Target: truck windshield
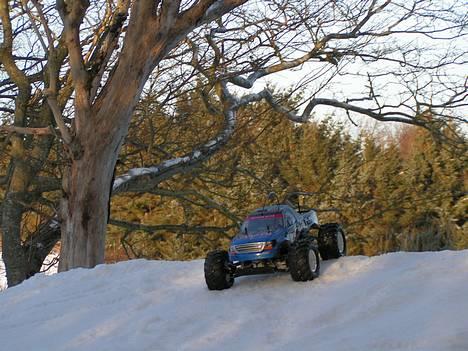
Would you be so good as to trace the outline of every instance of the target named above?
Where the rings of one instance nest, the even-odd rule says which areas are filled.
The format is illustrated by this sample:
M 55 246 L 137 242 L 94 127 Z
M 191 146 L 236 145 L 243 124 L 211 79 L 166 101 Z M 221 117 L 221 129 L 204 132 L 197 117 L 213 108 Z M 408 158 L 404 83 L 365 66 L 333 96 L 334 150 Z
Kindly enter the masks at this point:
M 249 216 L 244 223 L 241 229 L 243 235 L 246 230 L 248 235 L 252 235 L 271 232 L 283 227 L 284 227 L 283 220 L 283 216 L 280 212 L 276 214 L 272 214 L 259 216 Z

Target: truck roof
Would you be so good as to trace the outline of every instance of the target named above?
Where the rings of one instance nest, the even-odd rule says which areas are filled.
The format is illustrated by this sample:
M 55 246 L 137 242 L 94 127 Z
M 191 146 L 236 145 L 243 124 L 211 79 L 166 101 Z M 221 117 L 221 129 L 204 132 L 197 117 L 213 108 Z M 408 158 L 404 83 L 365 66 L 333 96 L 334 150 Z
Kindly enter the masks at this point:
M 271 205 L 262 207 L 257 209 L 253 211 L 250 215 L 263 215 L 277 213 L 281 213 L 285 210 L 287 209 L 291 209 L 291 206 L 280 204 L 278 205 Z

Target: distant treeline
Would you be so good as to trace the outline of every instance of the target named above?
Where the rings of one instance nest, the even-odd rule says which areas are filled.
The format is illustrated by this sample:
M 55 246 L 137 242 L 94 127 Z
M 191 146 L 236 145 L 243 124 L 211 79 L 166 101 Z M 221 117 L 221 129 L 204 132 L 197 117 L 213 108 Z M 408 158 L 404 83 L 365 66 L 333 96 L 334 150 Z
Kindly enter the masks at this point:
M 421 128 L 401 126 L 398 132 L 388 133 L 363 132 L 357 137 L 351 137 L 344 124 L 336 123 L 331 119 L 299 125 L 291 122 L 271 110 L 267 105 L 259 103 L 239 111 L 239 123 L 234 137 L 222 151 L 201 165 L 187 169 L 183 175 L 177 175 L 150 193 L 115 197 L 112 201 L 112 215 L 107 254 L 109 261 L 121 259 L 126 256 L 168 259 L 189 259 L 203 257 L 207 251 L 215 247 L 225 247 L 236 232 L 238 224 L 249 211 L 266 203 L 268 193 L 274 191 L 281 200 L 288 192 L 301 191 L 313 193 L 304 199 L 303 205 L 318 209 L 320 222 L 341 222 L 348 233 L 348 254 L 374 255 L 397 250 L 416 251 L 468 248 L 468 239 L 466 219 L 468 211 L 467 180 L 468 149 L 466 143 L 454 145 L 439 139 L 441 135 L 450 139 L 450 129 L 443 130 L 437 139 Z M 123 172 L 130 167 L 140 167 L 158 163 L 170 157 L 181 155 L 206 141 L 221 127 L 222 119 L 206 110 L 200 100 L 193 96 L 180 97 L 176 111 L 167 112 L 149 107 L 154 105 L 150 98 L 142 102 L 122 153 L 117 172 Z

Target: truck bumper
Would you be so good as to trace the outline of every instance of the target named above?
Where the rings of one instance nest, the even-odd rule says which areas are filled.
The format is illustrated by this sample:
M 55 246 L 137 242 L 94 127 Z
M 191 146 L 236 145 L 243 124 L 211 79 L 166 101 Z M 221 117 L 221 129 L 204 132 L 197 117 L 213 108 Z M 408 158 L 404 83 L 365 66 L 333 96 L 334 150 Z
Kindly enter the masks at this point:
M 257 261 L 262 260 L 273 259 L 276 255 L 276 250 L 268 250 L 270 251 L 266 251 L 257 253 L 229 253 L 229 258 L 231 263 L 239 262 L 252 261 Z

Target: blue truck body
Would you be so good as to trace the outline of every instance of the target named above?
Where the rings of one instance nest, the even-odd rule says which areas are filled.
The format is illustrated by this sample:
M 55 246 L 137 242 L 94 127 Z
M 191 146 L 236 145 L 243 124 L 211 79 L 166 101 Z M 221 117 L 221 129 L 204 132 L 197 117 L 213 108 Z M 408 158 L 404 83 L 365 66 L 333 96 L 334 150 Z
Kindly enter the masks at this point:
M 248 236 L 244 235 L 237 235 L 232 241 L 229 253 L 229 258 L 231 262 L 238 262 L 262 260 L 275 258 L 278 254 L 279 248 L 281 246 L 282 242 L 286 240 L 287 231 L 282 228 L 271 233 L 266 233 Z M 259 243 L 259 250 L 256 252 L 248 252 L 244 253 L 240 252 L 236 252 L 236 247 L 239 246 L 252 243 Z M 260 245 L 267 242 L 275 243 L 275 245 L 270 248 Z
M 315 211 L 311 210 L 304 213 L 297 213 L 291 206 L 285 205 L 273 205 L 257 209 L 246 218 L 238 234 L 233 238 L 229 251 L 229 261 L 234 264 L 249 262 L 255 263 L 264 260 L 273 260 L 281 257 L 289 244 L 293 242 L 304 233 L 308 233 L 310 229 L 319 225 Z
M 289 271 L 293 280 L 298 281 L 306 281 L 311 280 L 319 276 L 320 266 L 320 255 L 322 259 L 329 259 L 338 258 L 346 254 L 346 244 L 344 231 L 338 223 L 330 223 L 319 225 L 315 210 L 297 211 L 288 203 L 262 207 L 252 212 L 245 220 L 236 236 L 232 240 L 228 250 L 215 250 L 207 254 L 204 266 L 205 280 L 210 290 L 221 290 L 230 288 L 233 284 L 236 277 L 247 275 Z M 311 234 L 311 229 L 317 229 L 317 236 Z

